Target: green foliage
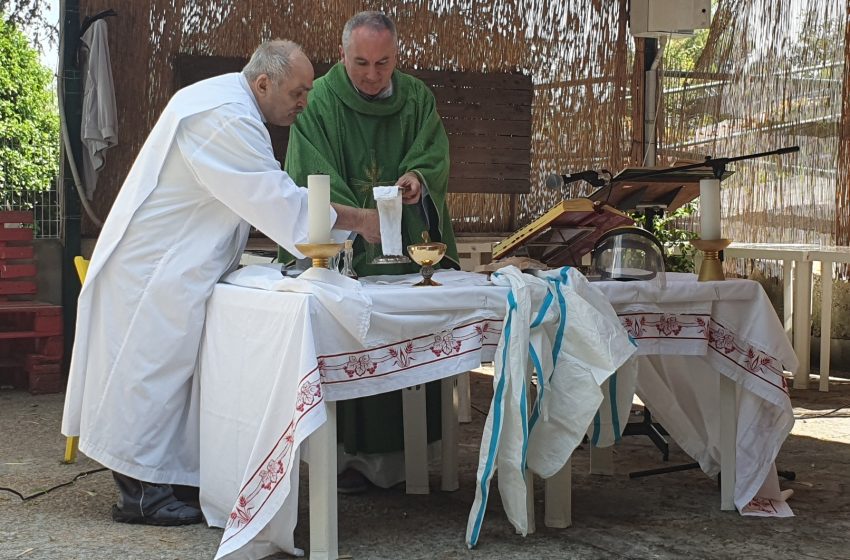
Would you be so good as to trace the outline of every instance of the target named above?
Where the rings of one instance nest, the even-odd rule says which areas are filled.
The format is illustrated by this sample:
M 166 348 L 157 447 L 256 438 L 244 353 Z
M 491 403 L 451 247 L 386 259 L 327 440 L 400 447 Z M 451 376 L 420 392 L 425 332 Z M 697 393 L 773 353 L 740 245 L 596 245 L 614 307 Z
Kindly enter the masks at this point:
M 58 33 L 58 25 L 54 22 L 49 21 L 50 0 L 0 0 L 0 13 L 7 24 L 26 32 L 36 47 L 42 49 L 55 43 Z
M 689 72 L 694 70 L 699 59 L 706 45 L 708 36 L 708 28 L 694 31 L 694 34 L 686 38 L 679 38 L 668 40 L 664 53 L 664 67 L 668 70 L 684 71 Z
M 40 64 L 38 54 L 29 44 L 22 32 L 4 20 L 0 20 L 0 57 L 3 61 L 0 71 L 0 196 L 6 200 L 15 199 L 27 191 L 43 191 L 49 189 L 58 171 L 59 147 L 59 119 L 56 107 L 51 72 Z
M 666 255 L 666 270 L 670 272 L 695 272 L 694 258 L 696 250 L 689 242 L 697 237 L 697 233 L 688 230 L 679 228 L 678 223 L 694 215 L 697 209 L 697 203 L 693 202 L 680 207 L 675 211 L 655 220 L 652 224 L 646 224 L 645 216 L 640 213 L 631 215 L 637 225 L 652 232 L 664 246 Z

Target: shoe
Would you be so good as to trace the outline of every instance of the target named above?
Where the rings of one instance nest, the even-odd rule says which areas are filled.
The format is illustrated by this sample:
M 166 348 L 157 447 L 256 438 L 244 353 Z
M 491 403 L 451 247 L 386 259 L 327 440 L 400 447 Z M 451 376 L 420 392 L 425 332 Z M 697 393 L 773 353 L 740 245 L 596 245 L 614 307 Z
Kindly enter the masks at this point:
M 113 477 L 119 491 L 119 498 L 117 504 L 112 507 L 112 517 L 115 522 L 164 526 L 175 526 L 199 523 L 204 520 L 200 507 L 194 507 L 175 497 L 173 486 L 166 484 L 145 482 L 117 472 L 113 471 Z
M 200 509 L 199 494 L 199 487 L 180 485 L 171 485 L 174 496 L 176 499 L 194 508 Z
M 343 494 L 359 494 L 364 492 L 369 488 L 370 484 L 368 480 L 363 474 L 356 470 L 349 468 L 337 476 L 337 492 Z
M 190 506 L 180 501 L 175 500 L 163 506 L 151 515 L 143 515 L 136 512 L 130 512 L 123 510 L 116 505 L 112 506 L 112 519 L 117 522 L 132 524 L 142 524 L 160 526 L 177 526 L 195 524 L 199 523 L 203 521 L 203 516 L 200 509 Z

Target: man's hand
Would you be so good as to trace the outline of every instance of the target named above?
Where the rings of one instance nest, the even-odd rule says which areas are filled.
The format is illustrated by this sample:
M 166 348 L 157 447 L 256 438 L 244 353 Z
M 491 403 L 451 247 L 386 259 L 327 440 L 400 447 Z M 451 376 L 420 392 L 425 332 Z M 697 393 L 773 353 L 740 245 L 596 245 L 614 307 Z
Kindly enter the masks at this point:
M 381 239 L 380 232 L 380 224 L 377 209 L 363 209 L 332 203 L 332 205 L 337 213 L 337 220 L 333 227 L 335 229 L 352 231 L 362 236 L 368 243 L 380 243 Z
M 418 175 L 413 172 L 407 172 L 398 179 L 396 183 L 402 190 L 402 200 L 403 204 L 415 204 L 419 202 L 421 194 L 421 184 Z

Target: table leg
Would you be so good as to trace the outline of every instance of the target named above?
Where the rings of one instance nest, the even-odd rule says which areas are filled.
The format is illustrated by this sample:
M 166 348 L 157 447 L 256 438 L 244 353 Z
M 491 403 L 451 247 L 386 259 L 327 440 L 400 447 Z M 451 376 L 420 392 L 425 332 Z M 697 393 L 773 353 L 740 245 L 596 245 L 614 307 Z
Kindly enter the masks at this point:
M 526 468 L 525 473 L 526 495 L 527 521 L 527 534 L 532 534 L 536 532 L 535 504 L 534 485 L 534 474 L 531 470 Z
M 810 336 L 811 314 L 811 279 L 812 265 L 811 261 L 796 261 L 795 265 L 794 312 L 793 346 L 800 365 L 794 377 L 794 389 L 808 389 L 808 380 L 810 369 Z
M 590 443 L 589 447 L 590 463 L 590 473 L 598 475 L 613 476 L 613 446 L 609 446 L 604 448 L 600 448 Z M 610 387 L 610 378 L 605 380 L 601 386 L 602 394 L 606 395 L 605 400 L 600 406 L 600 411 L 596 414 L 609 413 L 606 404 L 612 409 L 618 406 L 616 400 L 610 398 L 609 385 Z
M 425 384 L 402 389 L 403 401 L 403 418 L 406 494 L 429 494 L 427 447 L 426 395 Z
M 571 516 L 571 475 L 572 463 L 570 458 L 561 470 L 553 476 L 546 480 L 545 485 L 545 506 L 544 523 L 547 527 L 556 528 L 566 528 L 572 525 Z
M 792 282 L 793 276 L 792 270 L 793 260 L 783 260 L 783 302 L 784 328 L 789 340 L 793 341 L 793 286 Z
M 613 459 L 613 446 L 604 447 L 604 448 L 597 447 L 591 444 L 590 447 L 590 473 L 596 475 L 613 476 L 614 472 Z
M 336 403 L 326 401 L 327 421 L 308 437 L 309 469 L 309 506 L 310 528 L 310 558 L 318 560 L 338 560 L 337 468 Z
M 728 511 L 735 511 L 734 492 L 736 480 L 737 403 L 736 392 L 736 382 L 721 373 L 720 378 L 720 441 L 721 463 L 721 510 Z
M 821 261 L 821 328 L 820 351 L 820 369 L 819 390 L 823 392 L 828 392 L 829 388 L 830 358 L 831 328 L 832 299 L 833 277 L 833 265 L 832 261 Z
M 458 406 L 458 419 L 460 423 L 471 423 L 471 393 L 470 372 L 465 372 L 457 376 Z
M 458 471 L 458 378 L 467 374 L 441 379 L 441 420 L 442 428 L 441 451 L 441 490 L 446 491 L 454 491 L 459 488 Z

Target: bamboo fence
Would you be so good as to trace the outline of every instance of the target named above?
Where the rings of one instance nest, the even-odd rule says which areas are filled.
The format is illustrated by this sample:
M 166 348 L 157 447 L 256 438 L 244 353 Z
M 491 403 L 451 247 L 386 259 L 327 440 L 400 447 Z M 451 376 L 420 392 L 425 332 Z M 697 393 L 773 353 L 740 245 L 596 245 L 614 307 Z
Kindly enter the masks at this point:
M 120 16 L 109 20 L 111 55 L 117 90 L 121 144 L 110 152 L 94 206 L 101 218 L 107 213 L 134 158 L 174 88 L 174 58 L 179 53 L 247 57 L 260 41 L 282 36 L 298 42 L 314 62 L 336 62 L 343 22 L 362 9 L 384 10 L 399 24 L 399 67 L 485 72 L 521 72 L 532 75 L 535 91 L 532 114 L 531 192 L 515 199 L 516 226 L 526 225 L 564 196 L 541 186 L 547 174 L 604 168 L 613 171 L 642 162 L 642 75 L 641 44 L 628 35 L 627 0 L 412 0 L 393 2 L 341 0 L 243 0 L 239 2 L 174 0 L 80 0 L 81 18 L 112 7 Z M 847 244 L 850 240 L 849 196 L 850 140 L 850 104 L 845 77 L 850 73 L 848 6 L 841 0 L 813 0 L 804 6 L 797 0 L 719 0 L 706 46 L 690 78 L 671 77 L 676 68 L 662 67 L 663 104 L 658 126 L 660 163 L 683 157 L 731 156 L 799 144 L 800 155 L 737 164 L 724 189 L 724 227 L 731 238 L 744 241 L 800 241 Z M 492 231 L 506 231 L 512 204 L 506 194 L 452 194 L 450 204 L 457 231 L 474 233 L 481 223 Z M 574 184 L 573 196 L 587 195 L 588 188 Z M 88 222 L 83 233 L 94 236 L 97 230 Z M 488 220 L 463 220 L 470 216 L 488 216 Z

